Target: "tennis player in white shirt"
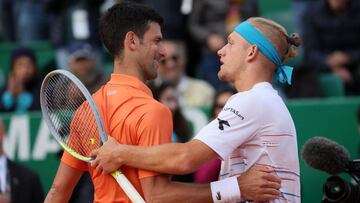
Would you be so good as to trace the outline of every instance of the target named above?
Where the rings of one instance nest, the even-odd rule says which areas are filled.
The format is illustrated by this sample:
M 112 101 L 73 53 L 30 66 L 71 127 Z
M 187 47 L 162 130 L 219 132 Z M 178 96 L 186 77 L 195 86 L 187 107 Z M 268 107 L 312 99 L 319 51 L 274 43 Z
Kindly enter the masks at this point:
M 270 20 L 258 17 L 251 18 L 237 26 L 228 38 L 228 42 L 218 53 L 222 64 L 218 75 L 219 79 L 232 83 L 238 92 L 229 99 L 217 118 L 204 127 L 191 141 L 181 144 L 168 144 L 152 147 L 138 147 L 122 145 L 111 139 L 99 150 L 92 153 L 97 156 L 92 166 L 108 174 L 123 165 L 172 174 L 183 174 L 195 171 L 204 163 L 217 156 L 223 160 L 218 181 L 211 183 L 212 198 L 214 202 L 240 202 L 248 200 L 297 203 L 301 202 L 300 191 L 300 179 L 296 132 L 292 118 L 283 101 L 271 84 L 274 78 L 283 83 L 291 84 L 292 67 L 282 64 L 287 59 L 297 55 L 293 47 L 300 45 L 300 40 L 297 34 L 288 35 L 285 29 L 280 25 Z M 273 188 L 269 188 L 261 193 L 268 193 L 268 199 L 260 199 L 247 194 L 256 194 L 256 191 L 249 192 L 249 188 L 241 183 L 239 187 L 236 177 L 241 176 L 253 166 L 268 166 L 281 180 L 280 196 Z M 259 189 L 253 186 L 254 191 Z

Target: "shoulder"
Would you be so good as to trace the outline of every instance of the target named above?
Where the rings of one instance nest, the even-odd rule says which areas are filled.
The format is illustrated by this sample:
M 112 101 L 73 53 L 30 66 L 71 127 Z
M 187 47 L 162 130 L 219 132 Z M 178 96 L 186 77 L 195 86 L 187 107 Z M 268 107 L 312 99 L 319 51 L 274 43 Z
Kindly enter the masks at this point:
M 267 101 L 267 97 L 263 95 L 263 92 L 256 89 L 244 92 L 239 92 L 230 97 L 227 102 L 223 109 L 224 112 L 237 112 L 241 113 L 245 117 L 251 117 L 255 118 L 259 116 L 261 116 L 262 112 Z
M 154 99 L 149 99 L 149 101 L 143 105 L 144 112 L 143 112 L 145 116 L 153 117 L 157 117 L 161 118 L 163 116 L 171 116 L 171 113 L 168 107 L 159 102 Z
M 260 92 L 254 91 L 249 91 L 247 92 L 239 92 L 235 94 L 228 99 L 228 104 L 233 104 L 241 106 L 246 108 L 249 106 L 253 106 L 258 105 L 263 102 L 260 101 L 263 99 Z

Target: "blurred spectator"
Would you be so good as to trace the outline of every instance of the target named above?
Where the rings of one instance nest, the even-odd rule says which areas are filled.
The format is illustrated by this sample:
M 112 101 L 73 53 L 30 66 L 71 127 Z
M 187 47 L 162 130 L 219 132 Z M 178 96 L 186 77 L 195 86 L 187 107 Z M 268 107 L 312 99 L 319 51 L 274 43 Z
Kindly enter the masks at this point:
M 44 196 L 42 186 L 39 177 L 35 172 L 30 169 L 12 161 L 8 159 L 4 153 L 3 148 L 4 141 L 5 131 L 1 118 L 0 119 L 0 203 L 39 203 L 44 201 Z
M 208 82 L 216 89 L 225 83 L 217 79 L 217 74 L 220 66 L 220 62 L 219 58 L 216 53 L 225 43 L 226 30 L 225 21 L 224 23 L 229 7 L 229 0 L 222 1 L 216 0 L 197 0 L 193 2 L 193 8 L 192 12 L 189 17 L 189 22 L 188 22 L 190 34 L 202 48 L 202 59 L 199 66 L 199 73 L 200 77 Z
M 77 40 L 85 41 L 93 46 L 99 64 L 101 64 L 101 51 L 102 49 L 98 31 L 98 20 L 100 16 L 100 7 L 105 0 L 81 0 L 73 1 L 67 0 L 63 1 L 53 0 L 43 0 L 49 19 L 51 25 L 49 29 L 50 40 L 56 49 L 56 59 L 57 67 L 64 69 L 66 66 L 66 47 L 68 43 Z
M 339 75 L 345 84 L 347 93 L 351 93 L 360 94 L 360 42 L 359 38 L 360 34 L 360 25 L 359 0 L 322 0 L 317 2 L 314 6 L 310 8 L 304 20 L 304 43 L 306 64 L 310 67 L 322 71 L 329 71 Z
M 191 35 L 202 48 L 202 61 L 200 62 L 199 71 L 200 77 L 207 81 L 216 89 L 217 89 L 226 84 L 225 82 L 218 80 L 217 74 L 220 66 L 220 61 L 217 52 L 219 49 L 225 45 L 226 41 L 225 39 L 228 31 L 232 31 L 233 27 L 243 20 L 249 17 L 258 15 L 257 1 L 251 0 L 221 0 L 223 1 L 215 0 L 193 0 L 193 10 L 189 18 L 189 30 Z
M 41 1 L 27 0 L 1 0 L 0 3 L 1 24 L 3 25 L 2 30 L 3 40 L 8 41 L 12 41 L 24 44 L 30 42 L 40 40 L 46 40 L 48 37 L 48 18 L 45 12 L 44 5 Z
M 232 87 L 228 86 L 224 86 L 224 87 L 218 90 L 215 95 L 214 100 L 214 104 L 211 110 L 211 120 L 216 119 L 218 115 L 223 108 L 228 99 L 233 95 L 237 93 L 236 89 L 235 89 Z
M 106 81 L 102 71 L 97 66 L 96 55 L 94 50 L 90 44 L 84 42 L 78 41 L 74 41 L 68 45 L 67 49 L 68 61 L 69 71 L 76 75 L 89 91 L 91 93 L 93 93 L 101 87 Z
M 237 25 L 241 22 L 248 19 L 250 17 L 260 16 L 259 15 L 258 0 L 229 0 L 229 8 L 227 14 L 225 24 L 226 22 L 226 29 L 228 34 L 232 32 Z
M 173 127 L 172 142 L 176 143 L 184 143 L 190 140 L 192 135 L 191 130 L 188 122 L 184 116 L 178 102 L 178 97 L 176 89 L 176 84 L 168 82 L 163 82 L 158 88 L 152 87 L 150 88 L 153 90 L 154 98 L 169 108 L 172 113 L 173 123 Z M 173 181 L 186 182 L 193 182 L 192 174 L 188 174 L 186 175 L 173 175 L 172 178 Z
M 181 106 L 188 106 L 192 107 L 209 106 L 211 105 L 211 100 L 213 96 L 214 92 L 213 88 L 207 82 L 197 79 L 191 78 L 185 75 L 186 54 L 184 45 L 182 42 L 178 41 L 164 40 L 163 45 L 166 51 L 166 57 L 162 59 L 159 70 L 159 75 L 158 82 L 169 81 L 174 83 L 179 94 L 179 101 Z
M 203 184 L 218 180 L 218 178 L 221 166 L 221 161 L 218 157 L 209 161 L 201 167 L 199 168 L 197 172 L 194 173 L 194 182 Z M 216 119 L 219 113 L 220 113 L 228 99 L 233 95 L 237 93 L 237 91 L 233 88 L 228 86 L 224 86 L 224 87 L 217 91 L 215 96 L 214 99 L 214 103 L 213 107 L 211 111 L 211 120 Z
M 18 48 L 12 52 L 10 60 L 10 72 L 7 80 L 7 84 L 0 88 L 0 112 L 22 112 L 34 110 L 39 110 L 40 108 L 39 96 L 40 92 L 40 80 L 38 76 L 37 60 L 33 51 L 27 48 Z
M 170 82 L 163 82 L 154 92 L 154 98 L 169 108 L 172 113 L 173 119 L 173 133 L 172 140 L 173 142 L 177 142 L 184 143 L 190 140 L 192 134 L 190 128 L 189 130 L 189 125 L 186 119 L 182 113 L 181 108 L 179 105 L 177 92 L 175 84 Z
M 164 22 L 162 26 L 162 31 L 163 37 L 168 39 L 185 40 L 186 31 L 185 16 L 185 15 L 181 13 L 181 7 L 183 0 L 173 0 L 169 1 L 165 0 L 133 0 L 136 2 L 145 4 L 153 8 L 164 18 Z
M 292 8 L 294 27 L 294 32 L 295 32 L 299 33 L 302 38 L 303 36 L 303 31 L 304 27 L 303 20 L 305 16 L 304 16 L 308 10 L 309 9 L 319 0 L 292 0 Z
M 192 46 L 195 42 L 190 36 L 187 27 L 188 16 L 191 11 L 192 5 L 192 0 L 173 0 L 169 1 L 165 0 L 133 0 L 139 3 L 143 3 L 155 9 L 164 19 L 162 27 L 162 34 L 165 39 L 178 40 L 183 41 L 186 45 L 187 62 L 186 67 L 186 71 L 187 75 L 191 76 L 195 76 L 195 69 L 196 65 L 199 61 L 201 54 L 201 48 L 197 46 Z

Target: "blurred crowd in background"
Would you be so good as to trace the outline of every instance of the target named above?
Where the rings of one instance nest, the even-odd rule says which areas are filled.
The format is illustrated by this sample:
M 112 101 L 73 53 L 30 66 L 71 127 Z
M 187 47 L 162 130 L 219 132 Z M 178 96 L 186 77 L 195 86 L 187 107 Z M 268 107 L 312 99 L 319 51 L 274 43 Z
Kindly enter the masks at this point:
M 220 65 L 217 51 L 227 43 L 227 36 L 237 24 L 252 16 L 263 16 L 274 20 L 287 27 L 289 36 L 293 32 L 299 33 L 304 45 L 298 50 L 299 56 L 287 64 L 294 66 L 293 85 L 288 87 L 275 84 L 279 92 L 285 100 L 293 98 L 319 98 L 335 96 L 360 96 L 360 1 L 356 0 L 196 0 L 133 0 L 139 3 L 144 3 L 156 9 L 164 18 L 162 29 L 167 56 L 161 61 L 158 78 L 148 83 L 155 98 L 170 108 L 174 123 L 173 142 L 185 142 L 192 138 L 193 133 L 182 108 L 205 108 L 208 112 L 209 119 L 214 118 L 224 105 L 227 99 L 236 91 L 226 83 L 218 80 L 217 75 Z M 112 0 L 78 0 L 74 1 L 62 0 L 0 0 L 0 112 L 15 112 L 40 111 L 39 92 L 42 79 L 48 72 L 57 68 L 69 70 L 77 76 L 92 93 L 107 81 L 112 70 L 112 60 L 103 47 L 98 36 L 98 18 L 107 8 L 120 1 Z M 174 176 L 176 180 L 205 183 L 217 179 L 220 160 L 213 160 L 194 174 L 180 177 Z

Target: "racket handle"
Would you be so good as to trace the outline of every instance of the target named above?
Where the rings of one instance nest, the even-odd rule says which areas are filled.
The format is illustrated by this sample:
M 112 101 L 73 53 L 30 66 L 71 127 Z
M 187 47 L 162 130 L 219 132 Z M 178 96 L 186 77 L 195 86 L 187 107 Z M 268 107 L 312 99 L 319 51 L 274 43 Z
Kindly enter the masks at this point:
M 137 191 L 134 187 L 125 176 L 123 173 L 118 170 L 110 174 L 113 176 L 124 191 L 132 202 L 135 203 L 145 203 L 144 199 L 142 197 Z

